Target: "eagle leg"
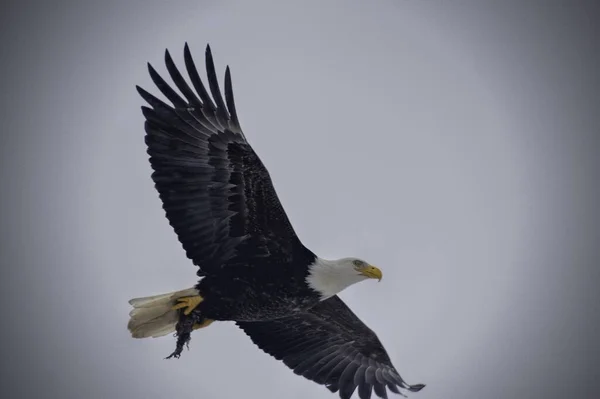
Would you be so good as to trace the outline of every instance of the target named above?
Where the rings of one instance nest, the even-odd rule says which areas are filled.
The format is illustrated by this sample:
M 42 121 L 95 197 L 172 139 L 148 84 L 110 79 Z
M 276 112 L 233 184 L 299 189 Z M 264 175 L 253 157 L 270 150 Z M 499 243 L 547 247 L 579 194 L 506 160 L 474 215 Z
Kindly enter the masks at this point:
M 183 297 L 177 299 L 177 304 L 172 307 L 173 310 L 184 309 L 183 313 L 187 316 L 201 303 L 203 302 L 204 298 L 199 295 L 195 296 Z
M 189 317 L 186 317 L 182 315 L 180 320 L 176 326 L 176 330 L 177 342 L 175 351 L 168 356 L 167 359 L 180 357 L 184 346 L 189 347 L 189 343 L 191 339 L 191 335 L 192 331 L 209 326 L 215 320 L 205 318 L 198 314 L 194 314 Z
M 177 338 L 176 347 L 175 351 L 169 355 L 166 359 L 176 358 L 180 357 L 183 350 L 184 345 L 189 348 L 189 343 L 191 339 L 191 333 L 194 329 L 194 325 L 197 324 L 197 318 L 193 316 L 191 317 L 183 317 L 182 317 L 176 326 L 176 334 Z

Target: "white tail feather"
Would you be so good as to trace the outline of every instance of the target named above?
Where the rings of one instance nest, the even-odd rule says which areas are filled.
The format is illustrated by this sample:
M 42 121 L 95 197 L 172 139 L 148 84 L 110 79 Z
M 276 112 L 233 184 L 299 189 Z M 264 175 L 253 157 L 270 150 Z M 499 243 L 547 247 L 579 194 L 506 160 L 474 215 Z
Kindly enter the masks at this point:
M 178 321 L 178 311 L 171 309 L 177 302 L 177 298 L 199 295 L 198 291 L 194 288 L 187 289 L 166 294 L 131 299 L 129 302 L 134 308 L 130 313 L 130 319 L 127 327 L 134 338 L 159 337 L 175 332 L 176 325 Z

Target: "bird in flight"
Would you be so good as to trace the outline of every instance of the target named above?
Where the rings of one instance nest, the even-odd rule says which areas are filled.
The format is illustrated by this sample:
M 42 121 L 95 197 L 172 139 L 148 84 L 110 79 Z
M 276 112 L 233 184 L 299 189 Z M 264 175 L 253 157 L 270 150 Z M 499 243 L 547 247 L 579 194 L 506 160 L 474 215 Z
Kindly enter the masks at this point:
M 137 90 L 149 106 L 142 106 L 147 151 L 153 172 L 151 176 L 168 220 L 189 258 L 197 268 L 198 282 L 191 288 L 161 295 L 132 299 L 128 328 L 134 338 L 157 337 L 172 333 L 177 337 L 175 350 L 169 357 L 179 357 L 194 331 L 207 327 L 215 321 L 231 321 L 241 328 L 261 350 L 281 361 L 295 373 L 324 386 L 344 399 L 349 399 L 357 389 L 360 399 L 368 399 L 373 395 L 387 399 L 387 391 L 402 394 L 402 390 L 418 392 L 424 384 L 409 385 L 399 375 L 377 335 L 356 316 L 337 294 L 351 285 L 369 279 L 381 280 L 383 271 L 364 260 L 352 257 L 330 260 L 319 257 L 303 245 L 293 228 L 279 200 L 268 172 L 241 129 L 235 104 L 229 67 L 225 70 L 224 99 L 221 93 L 210 48 L 206 48 L 205 57 L 208 91 L 201 78 L 187 44 L 184 49 L 184 62 L 191 86 L 187 83 L 167 50 L 165 54 L 166 68 L 179 93 L 162 78 L 149 63 L 148 68 L 151 79 L 170 104 L 165 103 L 139 86 Z

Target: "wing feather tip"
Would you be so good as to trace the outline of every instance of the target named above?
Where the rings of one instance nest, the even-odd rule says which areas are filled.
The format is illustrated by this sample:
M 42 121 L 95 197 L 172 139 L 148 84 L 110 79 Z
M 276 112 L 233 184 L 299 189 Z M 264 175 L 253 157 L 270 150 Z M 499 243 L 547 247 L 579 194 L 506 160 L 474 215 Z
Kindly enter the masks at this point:
M 166 63 L 172 62 L 172 58 L 170 53 L 168 49 L 169 48 L 166 48 L 164 54 L 164 58 Z
M 418 392 L 422 390 L 426 385 L 424 384 L 417 384 L 413 385 L 407 385 L 406 389 L 412 392 Z
M 156 70 L 155 69 L 151 63 L 149 62 L 147 62 L 147 68 L 150 74 L 152 75 L 157 74 Z

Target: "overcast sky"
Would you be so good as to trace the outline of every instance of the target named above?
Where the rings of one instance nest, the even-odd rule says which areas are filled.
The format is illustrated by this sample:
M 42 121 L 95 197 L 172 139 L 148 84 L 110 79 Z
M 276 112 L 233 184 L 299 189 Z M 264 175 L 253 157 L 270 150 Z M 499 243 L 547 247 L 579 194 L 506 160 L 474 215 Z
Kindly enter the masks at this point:
M 21 2 L 2 11 L 2 198 L 2 269 L 3 325 L 0 396 L 13 398 L 134 399 L 183 398 L 332 399 L 328 390 L 296 375 L 258 349 L 232 323 L 217 323 L 194 334 L 190 347 L 179 360 L 163 360 L 174 349 L 174 337 L 134 341 L 127 330 L 129 299 L 187 288 L 196 283 L 195 272 L 165 218 L 151 180 L 143 136 L 142 102 L 134 88 L 137 83 L 157 94 L 145 69 L 148 61 L 164 73 L 163 52 L 168 47 L 180 66 L 186 40 L 201 66 L 205 44 L 210 42 L 221 80 L 226 64 L 231 66 L 238 113 L 246 135 L 270 171 L 283 205 L 303 242 L 321 257 L 359 256 L 380 267 L 385 274 L 382 283 L 363 282 L 340 295 L 379 336 L 404 380 L 428 385 L 413 398 L 600 398 L 599 294 L 599 168 L 598 19 L 591 2 L 485 2 L 385 1 L 195 1 L 71 2 Z

